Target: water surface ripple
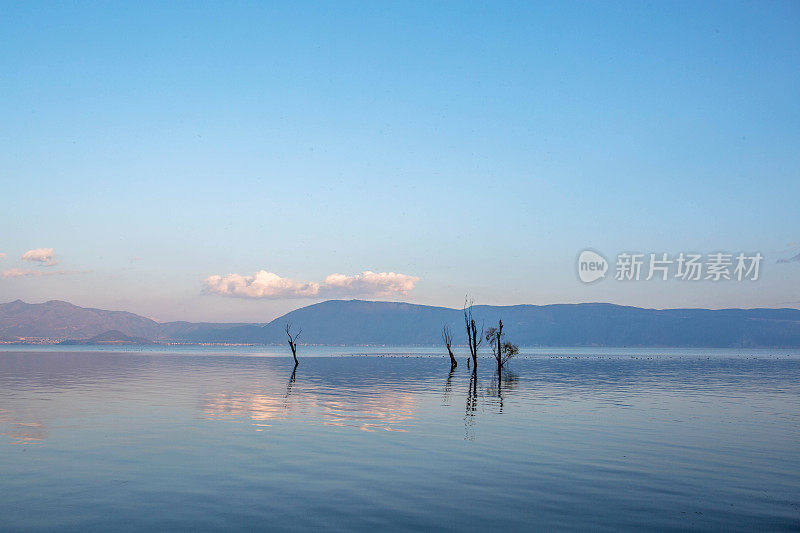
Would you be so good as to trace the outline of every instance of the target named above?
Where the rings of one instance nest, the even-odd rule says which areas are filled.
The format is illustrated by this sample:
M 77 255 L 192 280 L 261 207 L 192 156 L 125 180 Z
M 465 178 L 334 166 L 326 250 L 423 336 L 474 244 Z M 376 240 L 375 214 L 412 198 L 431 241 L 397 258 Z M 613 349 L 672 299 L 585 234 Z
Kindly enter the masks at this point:
M 0 351 L 0 530 L 228 530 L 232 529 L 435 530 L 557 529 L 566 530 L 800 530 L 800 355 L 791 352 L 582 350 L 538 351 L 519 358 L 499 378 L 488 359 L 481 360 L 476 375 L 467 369 L 463 355 L 456 371 L 433 349 L 308 348 L 295 372 L 289 358 L 262 357 L 254 350 L 178 350 L 111 352 L 92 350 Z

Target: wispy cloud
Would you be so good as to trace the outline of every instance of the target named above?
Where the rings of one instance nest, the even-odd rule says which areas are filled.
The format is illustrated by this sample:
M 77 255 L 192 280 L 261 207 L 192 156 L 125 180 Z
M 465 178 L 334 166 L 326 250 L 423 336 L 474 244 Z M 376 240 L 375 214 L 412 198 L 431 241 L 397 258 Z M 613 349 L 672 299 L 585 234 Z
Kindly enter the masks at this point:
M 5 253 L 0 253 L 0 261 L 2 261 L 6 259 L 7 258 L 7 254 Z
M 800 253 L 798 253 L 792 257 L 784 259 L 780 259 L 776 262 L 778 263 L 785 263 L 800 262 Z
M 274 299 L 297 298 L 323 298 L 353 296 L 380 297 L 390 297 L 396 295 L 405 295 L 413 289 L 419 278 L 414 276 L 391 272 L 377 272 L 367 271 L 351 276 L 340 274 L 331 274 L 321 282 L 296 281 L 261 269 L 250 277 L 232 273 L 225 276 L 216 275 L 206 278 L 203 283 L 203 293 L 234 297 Z
M 58 260 L 55 260 L 53 248 L 38 248 L 29 250 L 22 255 L 21 260 L 38 263 L 42 266 L 53 266 L 58 264 Z
M 79 272 L 74 270 L 70 271 L 60 270 L 45 270 L 23 269 L 13 269 L 8 269 L 1 272 L 0 277 L 4 278 L 35 277 L 55 275 L 73 274 Z

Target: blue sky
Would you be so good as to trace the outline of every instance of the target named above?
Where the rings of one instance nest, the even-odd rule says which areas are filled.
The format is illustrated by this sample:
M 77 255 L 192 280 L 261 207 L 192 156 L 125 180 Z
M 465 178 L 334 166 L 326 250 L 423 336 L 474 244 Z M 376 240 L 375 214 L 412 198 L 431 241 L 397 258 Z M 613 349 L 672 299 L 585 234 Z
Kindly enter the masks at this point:
M 775 263 L 800 251 L 800 4 L 795 2 L 709 3 L 366 3 L 1 3 L 0 8 L 0 178 L 2 186 L 0 269 L 62 274 L 0 277 L 0 301 L 63 299 L 81 305 L 130 310 L 162 320 L 262 321 L 329 295 L 389 298 L 458 307 L 468 291 L 482 304 L 602 301 L 650 307 L 800 307 L 800 262 Z M 766 257 L 757 282 L 579 282 L 575 259 L 587 247 L 613 258 L 618 252 L 760 252 Z M 204 279 L 233 273 L 245 280 L 260 270 L 325 287 L 325 276 L 339 272 L 358 285 L 362 271 L 399 273 L 417 279 L 409 292 L 324 291 L 301 299 L 296 292 L 223 294 L 209 290 Z M 49 267 L 20 259 L 27 250 L 51 247 L 59 264 Z

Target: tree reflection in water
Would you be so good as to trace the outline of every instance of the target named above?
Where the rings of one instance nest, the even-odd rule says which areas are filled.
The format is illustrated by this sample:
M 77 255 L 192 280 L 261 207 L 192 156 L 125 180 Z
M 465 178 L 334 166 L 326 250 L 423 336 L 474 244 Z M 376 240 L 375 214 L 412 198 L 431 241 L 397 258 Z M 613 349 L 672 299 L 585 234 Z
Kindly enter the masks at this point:
M 494 372 L 488 386 L 483 391 L 482 397 L 489 400 L 496 399 L 497 413 L 502 415 L 505 405 L 505 400 L 508 394 L 519 386 L 519 379 L 518 375 L 507 370 L 502 370 L 498 372 Z M 466 399 L 466 407 L 464 419 L 465 425 L 465 440 L 474 440 L 474 431 L 476 420 L 476 415 L 479 406 L 478 383 L 478 375 L 476 369 L 473 368 L 469 380 L 469 384 Z M 494 402 L 485 402 L 487 406 L 491 408 Z
M 469 381 L 469 386 L 466 403 L 466 411 L 464 419 L 465 423 L 465 440 L 474 440 L 474 433 L 475 413 L 477 409 L 477 366 L 473 365 Z
M 286 392 L 284 398 L 284 409 L 289 409 L 289 400 L 296 378 L 297 364 L 294 365 L 289 381 L 286 388 Z
M 498 398 L 498 412 L 502 414 L 504 406 L 504 399 L 507 394 L 518 386 L 519 378 L 517 374 L 506 370 L 499 370 L 493 374 L 493 377 L 486 391 L 488 397 Z
M 451 366 L 447 379 L 446 378 L 444 393 L 442 403 L 443 406 L 450 406 L 450 399 L 452 391 L 452 382 L 455 371 L 455 367 Z

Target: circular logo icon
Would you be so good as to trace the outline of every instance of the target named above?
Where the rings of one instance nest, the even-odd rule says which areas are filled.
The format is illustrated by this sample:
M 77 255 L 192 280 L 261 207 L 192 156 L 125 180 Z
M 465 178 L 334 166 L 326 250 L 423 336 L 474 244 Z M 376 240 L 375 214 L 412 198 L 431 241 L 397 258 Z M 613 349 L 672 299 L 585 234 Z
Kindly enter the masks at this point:
M 584 250 L 579 254 L 577 266 L 579 279 L 585 283 L 591 283 L 604 278 L 608 268 L 608 262 L 602 255 L 590 250 Z

